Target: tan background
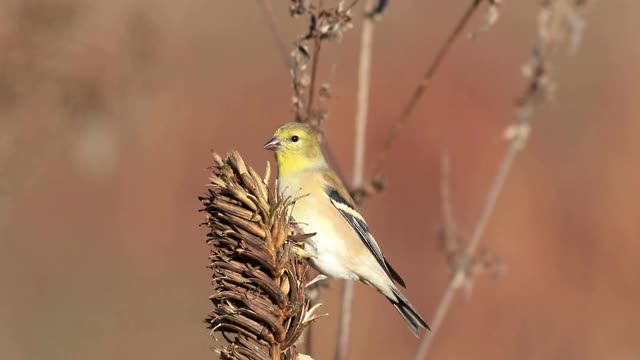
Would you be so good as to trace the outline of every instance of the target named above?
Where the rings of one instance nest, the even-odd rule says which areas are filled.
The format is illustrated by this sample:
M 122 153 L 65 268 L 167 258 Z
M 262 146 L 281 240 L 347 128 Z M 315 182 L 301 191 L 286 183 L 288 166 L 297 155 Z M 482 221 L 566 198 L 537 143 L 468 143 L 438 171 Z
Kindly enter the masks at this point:
M 272 156 L 260 148 L 276 126 L 291 119 L 289 78 L 255 1 L 160 1 L 1 0 L 0 11 L 0 358 L 10 360 L 45 359 L 214 359 L 202 320 L 209 309 L 209 271 L 197 196 L 204 191 L 210 148 L 222 152 L 237 149 L 260 170 Z M 575 56 L 562 56 L 556 65 L 557 100 L 537 113 L 530 144 L 516 164 L 484 238 L 508 266 L 504 278 L 479 277 L 469 302 L 459 296 L 434 344 L 432 359 L 639 359 L 640 288 L 638 211 L 640 167 L 638 162 L 640 47 L 638 40 L 638 1 L 598 1 L 588 13 L 584 44 Z M 447 281 L 448 269 L 436 247 L 435 232 L 440 222 L 438 185 L 440 155 L 445 143 L 451 152 L 453 204 L 458 224 L 469 233 L 505 145 L 500 133 L 513 116 L 512 101 L 525 84 L 519 72 L 532 46 L 537 10 L 536 2 L 507 1 L 500 21 L 491 32 L 476 40 L 459 42 L 391 154 L 388 191 L 366 202 L 363 210 L 384 252 L 409 284 L 407 294 L 426 319 L 430 319 Z M 368 155 L 373 155 L 427 63 L 468 1 L 392 1 L 375 39 Z M 371 289 L 357 285 L 352 359 L 408 359 L 417 344 L 394 309 Z M 345 173 L 349 175 L 358 31 L 353 31 L 323 54 L 322 80 L 331 80 L 334 92 L 327 131 Z M 319 321 L 315 347 L 317 359 L 332 359 L 338 282 L 323 297 L 329 317 Z M 303 31 L 304 21 L 288 18 L 285 4 L 275 6 L 288 40 Z M 481 13 L 472 26 L 479 27 Z

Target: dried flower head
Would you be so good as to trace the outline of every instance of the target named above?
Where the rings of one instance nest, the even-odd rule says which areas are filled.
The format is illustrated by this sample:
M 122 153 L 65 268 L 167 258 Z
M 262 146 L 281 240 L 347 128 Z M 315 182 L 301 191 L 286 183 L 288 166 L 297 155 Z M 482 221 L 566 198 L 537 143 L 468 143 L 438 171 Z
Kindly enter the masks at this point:
M 284 199 L 268 187 L 269 171 L 268 166 L 265 178 L 261 178 L 251 167 L 246 166 L 240 155 L 234 152 L 224 159 L 213 153 L 214 162 L 207 196 L 199 198 L 206 211 L 207 243 L 212 247 L 209 266 L 213 271 L 214 295 L 210 297 L 214 307 L 206 320 L 215 339 L 218 333 L 227 341 L 215 349 L 223 359 L 296 359 L 294 344 L 308 323 L 315 318 L 304 291 L 307 266 L 299 255 L 299 245 L 308 235 L 294 234 L 289 224 L 289 211 L 295 199 Z

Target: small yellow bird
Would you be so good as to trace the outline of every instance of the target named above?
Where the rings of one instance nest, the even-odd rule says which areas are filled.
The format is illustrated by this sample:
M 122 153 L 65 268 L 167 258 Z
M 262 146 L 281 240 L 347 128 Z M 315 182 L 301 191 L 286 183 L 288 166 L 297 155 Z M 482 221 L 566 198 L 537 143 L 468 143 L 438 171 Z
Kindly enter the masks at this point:
M 285 196 L 302 196 L 293 207 L 292 217 L 305 233 L 317 233 L 308 240 L 305 249 L 311 256 L 311 263 L 320 273 L 328 277 L 358 280 L 374 288 L 385 296 L 395 306 L 415 335 L 419 336 L 419 327 L 430 328 L 396 286 L 394 281 L 405 288 L 405 283 L 384 257 L 362 216 L 357 211 L 353 200 L 338 176 L 329 168 L 322 154 L 317 134 L 308 126 L 300 123 L 288 123 L 279 128 L 264 147 L 275 152 L 278 169 L 278 190 Z

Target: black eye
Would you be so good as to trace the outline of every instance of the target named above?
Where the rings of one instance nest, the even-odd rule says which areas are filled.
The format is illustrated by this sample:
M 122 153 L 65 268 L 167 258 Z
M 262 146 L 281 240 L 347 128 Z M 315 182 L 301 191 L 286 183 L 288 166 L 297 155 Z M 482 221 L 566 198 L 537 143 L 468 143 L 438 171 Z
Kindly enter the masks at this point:
M 296 135 L 295 135 L 291 137 L 291 141 L 294 142 L 295 142 L 299 141 L 299 137 Z

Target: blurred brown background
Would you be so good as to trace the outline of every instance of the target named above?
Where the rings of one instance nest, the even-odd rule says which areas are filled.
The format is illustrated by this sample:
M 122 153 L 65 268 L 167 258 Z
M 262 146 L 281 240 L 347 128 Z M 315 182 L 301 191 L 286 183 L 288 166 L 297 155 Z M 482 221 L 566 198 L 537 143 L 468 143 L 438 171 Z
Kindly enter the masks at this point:
M 208 311 L 210 288 L 204 232 L 197 196 L 205 190 L 210 148 L 224 153 L 236 148 L 259 170 L 272 155 L 261 148 L 276 126 L 291 119 L 290 79 L 255 1 L 171 1 L 1 0 L 0 15 L 0 358 L 10 360 L 45 359 L 215 359 L 203 320 Z M 639 359 L 640 290 L 638 209 L 640 174 L 638 155 L 640 55 L 637 30 L 640 2 L 624 1 L 598 2 L 588 12 L 583 44 L 575 56 L 561 55 L 554 69 L 558 85 L 555 101 L 537 113 L 530 144 L 517 162 L 483 240 L 507 265 L 506 275 L 496 280 L 486 276 L 478 278 L 469 302 L 459 295 L 433 347 L 432 359 Z M 363 210 L 384 252 L 409 285 L 407 295 L 429 321 L 449 277 L 446 262 L 436 245 L 436 230 L 441 222 L 439 198 L 439 160 L 445 144 L 450 152 L 452 200 L 458 225 L 470 232 L 505 145 L 500 133 L 514 116 L 513 101 L 525 85 L 519 69 L 528 58 L 535 31 L 538 3 L 507 1 L 498 25 L 475 41 L 460 40 L 398 142 L 384 171 L 389 175 L 388 191 L 367 201 Z M 376 30 L 368 154 L 373 155 L 441 41 L 467 5 L 467 1 L 392 1 L 385 17 Z M 386 300 L 361 284 L 357 286 L 352 359 L 408 359 L 418 342 Z M 350 174 L 358 32 L 350 31 L 341 44 L 332 44 L 323 55 L 322 81 L 330 81 L 333 88 L 327 132 L 346 176 Z M 332 359 L 339 282 L 322 295 L 329 317 L 319 320 L 314 345 L 316 359 Z M 286 3 L 273 5 L 288 40 L 303 32 L 305 21 L 288 18 Z M 480 27 L 483 14 L 477 15 L 470 30 Z

